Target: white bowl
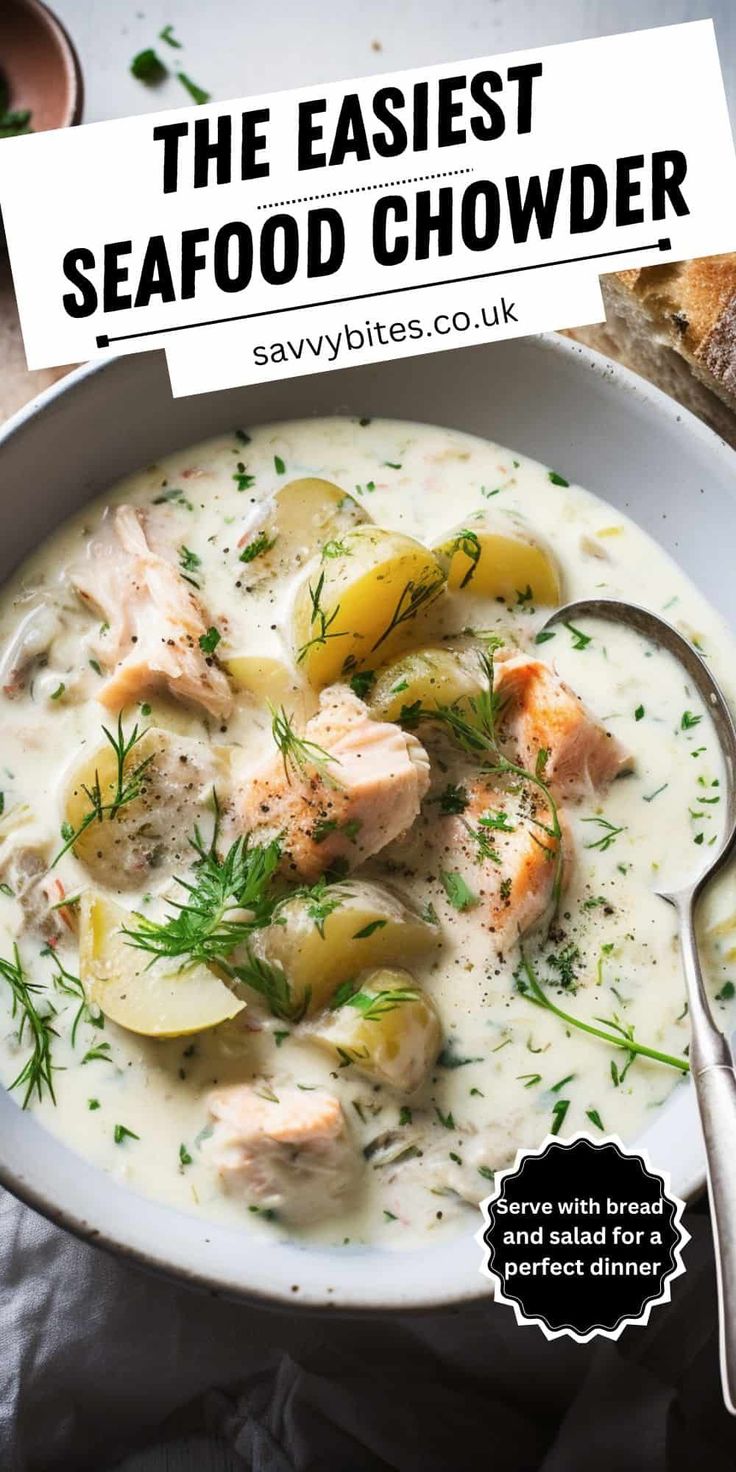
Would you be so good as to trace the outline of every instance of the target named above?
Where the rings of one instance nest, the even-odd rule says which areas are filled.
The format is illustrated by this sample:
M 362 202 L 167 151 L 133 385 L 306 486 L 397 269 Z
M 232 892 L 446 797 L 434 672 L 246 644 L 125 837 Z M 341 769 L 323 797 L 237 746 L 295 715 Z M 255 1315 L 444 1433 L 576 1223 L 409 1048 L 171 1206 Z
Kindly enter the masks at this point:
M 731 625 L 736 626 L 734 453 L 692 416 L 640 379 L 566 340 L 552 335 L 177 400 L 172 399 L 163 354 L 125 357 L 76 371 L 21 412 L 0 433 L 0 580 L 63 519 L 118 478 L 170 451 L 243 424 L 337 413 L 389 417 L 445 425 L 499 441 L 548 463 L 626 512 L 670 552 Z M 336 1250 L 254 1240 L 244 1231 L 197 1218 L 132 1193 L 71 1151 L 0 1090 L 0 1181 L 23 1200 L 72 1231 L 170 1274 L 232 1296 L 316 1308 L 392 1310 L 436 1307 L 487 1295 L 491 1286 L 479 1274 L 479 1249 L 472 1239 L 480 1220 L 470 1214 L 467 1235 L 410 1253 L 369 1248 Z M 688 1197 L 704 1185 L 704 1156 L 692 1086 L 679 1087 L 639 1140 L 656 1166 L 670 1170 L 674 1191 Z

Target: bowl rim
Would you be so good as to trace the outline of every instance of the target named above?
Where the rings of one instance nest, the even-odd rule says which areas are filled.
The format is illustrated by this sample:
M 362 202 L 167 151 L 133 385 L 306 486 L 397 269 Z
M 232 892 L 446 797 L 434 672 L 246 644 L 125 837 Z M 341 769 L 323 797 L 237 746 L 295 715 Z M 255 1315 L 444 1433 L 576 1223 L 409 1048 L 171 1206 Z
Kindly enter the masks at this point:
M 78 125 L 82 119 L 84 103 L 84 84 L 79 55 L 66 27 L 56 14 L 44 0 L 14 0 L 15 4 L 35 15 L 41 24 L 53 35 L 64 63 L 69 89 L 69 99 L 65 118 L 60 126 L 64 128 Z
M 252 1276 L 246 1284 L 229 1272 L 186 1261 L 178 1252 L 159 1250 L 131 1239 L 136 1235 L 126 1224 L 114 1229 L 96 1224 L 93 1210 L 86 1216 L 69 1193 L 65 1199 L 34 1183 L 7 1160 L 0 1130 L 0 1183 L 23 1203 L 79 1239 L 179 1283 L 222 1297 L 277 1311 L 330 1312 L 335 1315 L 438 1312 L 492 1298 L 494 1285 L 481 1273 L 473 1236 L 462 1233 L 435 1246 L 374 1255 L 376 1294 L 367 1291 L 366 1273 L 361 1271 L 362 1288 L 354 1292 L 344 1268 L 358 1257 L 330 1253 L 328 1274 L 340 1285 L 334 1289 L 306 1286 L 298 1292 L 288 1289 L 286 1273 L 279 1285 L 259 1286 Z M 598 374 L 620 391 L 643 402 L 660 418 L 692 435 L 734 475 L 734 450 L 701 420 L 654 385 L 596 351 L 556 333 L 542 333 L 526 339 L 540 349 Z M 0 448 L 29 428 L 39 415 L 93 376 L 115 371 L 124 355 L 109 355 L 78 367 L 40 393 L 0 427 Z M 395 1272 L 391 1285 L 381 1277 L 380 1267 L 423 1257 L 435 1268 L 463 1243 L 470 1248 L 470 1269 L 445 1281 L 441 1271 L 431 1271 L 431 1287 L 416 1289 L 416 1275 Z M 137 1197 L 155 1210 L 188 1218 L 189 1214 L 127 1188 L 73 1150 L 38 1121 L 26 1115 L 26 1120 L 52 1139 L 57 1150 L 93 1173 L 107 1195 L 122 1192 L 129 1203 Z M 689 1202 L 706 1186 L 705 1158 L 680 1189 Z M 291 1250 L 295 1266 L 300 1253 L 328 1260 L 320 1247 L 296 1248 L 288 1242 L 277 1242 L 270 1249 L 282 1255 Z M 210 1221 L 211 1231 L 236 1230 Z

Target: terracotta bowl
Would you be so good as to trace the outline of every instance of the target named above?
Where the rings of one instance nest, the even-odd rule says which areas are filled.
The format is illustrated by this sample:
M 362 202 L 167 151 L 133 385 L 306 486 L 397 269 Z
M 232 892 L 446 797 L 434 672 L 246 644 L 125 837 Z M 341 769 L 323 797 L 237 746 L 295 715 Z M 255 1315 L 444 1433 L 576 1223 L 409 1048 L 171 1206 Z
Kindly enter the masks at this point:
M 31 126 L 34 132 L 76 125 L 81 119 L 83 104 L 83 87 L 80 66 L 74 47 L 62 25 L 40 0 L 2 0 L 0 7 L 0 69 L 8 89 L 10 110 L 31 110 Z

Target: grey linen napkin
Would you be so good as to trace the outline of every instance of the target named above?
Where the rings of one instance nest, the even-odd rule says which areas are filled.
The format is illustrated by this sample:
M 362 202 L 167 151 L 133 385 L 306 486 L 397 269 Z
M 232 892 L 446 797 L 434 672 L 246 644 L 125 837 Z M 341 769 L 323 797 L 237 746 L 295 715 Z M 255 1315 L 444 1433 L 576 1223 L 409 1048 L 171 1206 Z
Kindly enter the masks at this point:
M 232 1304 L 165 1281 L 74 1239 L 0 1192 L 0 1466 L 4 1472 L 103 1472 L 132 1447 L 163 1436 L 173 1416 L 225 1436 L 252 1472 L 463 1472 L 481 1466 L 503 1472 L 689 1472 L 707 1463 L 708 1472 L 732 1472 L 736 1464 L 736 1427 L 720 1406 L 712 1252 L 706 1211 L 688 1213 L 687 1273 L 673 1285 L 673 1303 L 655 1309 L 648 1328 L 627 1330 L 616 1345 L 602 1339 L 581 1347 L 565 1339 L 548 1343 L 534 1327 L 518 1328 L 511 1310 L 485 1302 L 460 1311 L 364 1320 L 267 1311 Z

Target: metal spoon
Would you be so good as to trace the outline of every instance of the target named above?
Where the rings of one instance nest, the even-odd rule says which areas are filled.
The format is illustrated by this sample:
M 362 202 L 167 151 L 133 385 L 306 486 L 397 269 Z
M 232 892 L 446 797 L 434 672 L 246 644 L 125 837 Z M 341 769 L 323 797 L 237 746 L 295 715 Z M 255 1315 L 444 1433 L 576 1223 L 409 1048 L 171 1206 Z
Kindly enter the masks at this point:
M 700 966 L 694 922 L 696 905 L 710 879 L 723 867 L 733 851 L 736 840 L 736 725 L 724 695 L 703 659 L 675 627 L 642 607 L 606 598 L 574 601 L 555 611 L 543 627 L 587 616 L 623 623 L 674 655 L 690 676 L 712 718 L 724 760 L 726 773 L 725 824 L 720 845 L 700 874 L 689 884 L 672 891 L 655 890 L 677 910 L 692 1040 L 689 1056 L 705 1144 L 719 1296 L 721 1378 L 725 1402 L 730 1414 L 736 1414 L 736 1074 L 731 1046 L 714 1021 Z

